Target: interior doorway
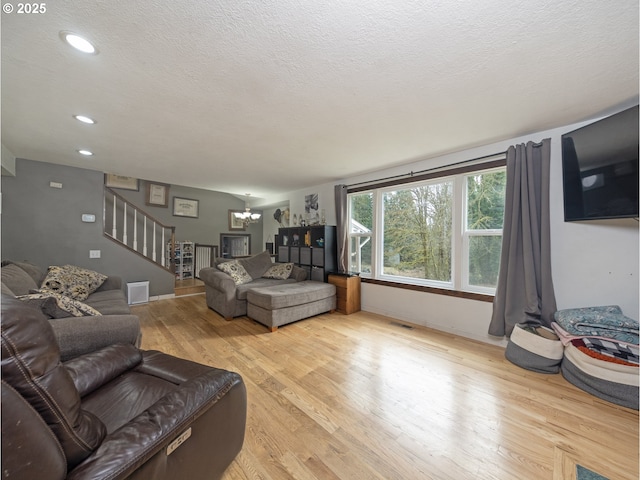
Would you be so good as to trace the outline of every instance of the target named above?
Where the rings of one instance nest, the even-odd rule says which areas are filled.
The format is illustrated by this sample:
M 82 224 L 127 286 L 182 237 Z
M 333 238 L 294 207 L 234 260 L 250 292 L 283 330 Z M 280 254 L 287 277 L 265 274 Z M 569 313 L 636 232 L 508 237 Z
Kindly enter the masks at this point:
M 220 234 L 220 240 L 221 256 L 224 258 L 232 258 L 245 257 L 251 255 L 251 234 L 230 234 L 226 233 L 224 234 Z

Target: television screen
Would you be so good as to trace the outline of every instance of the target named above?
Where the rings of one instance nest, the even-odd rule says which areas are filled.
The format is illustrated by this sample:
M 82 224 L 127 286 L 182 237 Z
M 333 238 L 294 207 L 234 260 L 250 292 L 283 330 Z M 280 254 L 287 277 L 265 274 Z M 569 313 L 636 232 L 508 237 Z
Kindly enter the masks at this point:
M 562 156 L 565 221 L 570 221 L 638 217 L 638 196 L 639 134 L 638 105 L 568 133 L 562 135 Z

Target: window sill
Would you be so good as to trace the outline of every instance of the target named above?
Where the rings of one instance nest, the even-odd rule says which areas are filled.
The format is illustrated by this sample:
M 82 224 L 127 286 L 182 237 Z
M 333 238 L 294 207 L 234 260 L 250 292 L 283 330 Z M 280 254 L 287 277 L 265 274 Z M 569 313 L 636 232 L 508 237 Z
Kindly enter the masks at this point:
M 444 295 L 492 303 L 493 301 L 494 295 L 476 293 L 445 289 L 432 287 L 381 280 L 363 277 L 361 277 L 362 283 L 369 283 L 377 285 L 410 290 L 435 294 Z

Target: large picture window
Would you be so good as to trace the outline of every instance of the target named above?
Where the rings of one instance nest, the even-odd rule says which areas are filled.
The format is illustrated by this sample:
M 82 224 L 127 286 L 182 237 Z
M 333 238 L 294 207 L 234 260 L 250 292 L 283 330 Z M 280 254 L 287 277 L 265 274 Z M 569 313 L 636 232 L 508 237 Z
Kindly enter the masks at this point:
M 399 279 L 413 279 L 426 280 L 446 286 L 452 286 L 452 233 L 453 181 L 449 179 L 382 192 L 383 222 L 383 232 L 382 241 L 383 261 L 381 275 L 395 277 Z
M 362 276 L 380 280 L 479 293 L 494 294 L 499 268 L 506 184 L 506 167 L 487 169 L 468 169 L 461 173 L 440 175 L 417 182 L 393 185 L 349 194 L 349 246 L 350 270 L 360 272 Z

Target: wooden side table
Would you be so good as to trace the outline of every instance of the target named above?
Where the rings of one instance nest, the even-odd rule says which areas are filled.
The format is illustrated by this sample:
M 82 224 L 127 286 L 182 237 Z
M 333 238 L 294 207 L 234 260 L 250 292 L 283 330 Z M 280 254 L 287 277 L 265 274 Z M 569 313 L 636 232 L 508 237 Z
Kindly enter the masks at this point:
M 336 286 L 337 308 L 335 309 L 339 312 L 347 315 L 361 310 L 361 281 L 359 276 L 351 276 L 330 274 L 328 277 L 328 282 Z

